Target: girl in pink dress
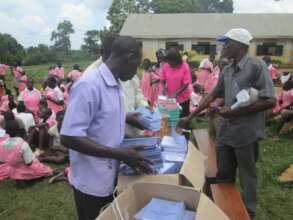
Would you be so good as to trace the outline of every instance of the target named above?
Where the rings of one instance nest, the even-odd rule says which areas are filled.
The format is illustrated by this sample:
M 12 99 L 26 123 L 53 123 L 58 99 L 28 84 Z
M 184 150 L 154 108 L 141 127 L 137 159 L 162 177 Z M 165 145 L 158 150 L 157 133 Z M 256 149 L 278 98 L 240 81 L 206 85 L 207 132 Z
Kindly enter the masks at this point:
M 62 92 L 57 85 L 57 82 L 55 78 L 53 77 L 49 77 L 47 81 L 47 85 L 48 85 L 43 94 L 47 101 L 48 105 L 49 108 L 52 109 L 53 112 L 56 113 L 63 110 L 64 108 L 64 97 Z
M 58 66 L 54 69 L 55 75 L 56 76 L 61 80 L 63 80 L 65 75 L 64 68 L 62 66 L 61 62 L 58 62 L 57 65 Z
M 199 70 L 196 83 L 200 85 L 204 90 L 209 90 L 210 88 L 211 75 L 213 71 L 213 63 L 208 59 L 204 59 L 206 60 L 202 61 L 201 66 L 200 65 Z M 205 91 L 205 93 L 207 93 L 209 92 Z
M 274 64 L 270 64 L 268 68 L 269 70 L 270 75 L 274 83 L 276 83 L 278 78 L 278 70 L 276 65 Z
M 142 65 L 142 70 L 143 68 L 141 82 L 140 86 L 142 93 L 147 100 L 150 100 L 151 86 L 151 71 L 152 73 L 151 65 L 151 61 L 148 59 L 144 59 Z
M 27 83 L 27 88 L 19 94 L 18 101 L 23 101 L 27 110 L 31 112 L 34 116 L 35 120 L 37 116 L 39 109 L 39 104 L 42 98 L 40 91 L 39 91 L 35 88 L 34 87 L 34 81 L 30 79 Z
M 42 177 L 49 176 L 52 174 L 51 168 L 41 163 L 35 158 L 33 153 L 27 142 L 21 137 L 21 134 L 17 128 L 17 125 L 14 119 L 10 121 L 6 121 L 5 130 L 6 128 L 7 135 L 3 135 L 3 131 L 2 133 L 0 143 L 0 161 L 4 162 L 10 166 L 9 174 L 9 178 L 17 181 L 17 183 L 24 182 L 30 180 L 38 179 Z
M 274 114 L 270 117 L 275 116 L 282 112 L 282 110 L 288 109 L 289 107 L 293 105 L 293 81 L 289 81 L 284 84 L 282 93 L 277 97 L 277 101 L 275 106 L 272 111 L 273 113 Z
M 81 77 L 82 73 L 81 69 L 80 71 L 80 66 L 77 64 L 76 63 L 73 67 L 73 70 L 68 73 L 67 77 L 71 82 L 75 82 L 76 81 Z
M 4 64 L 0 64 L 0 76 L 5 76 L 6 74 L 6 72 L 9 67 L 8 65 Z

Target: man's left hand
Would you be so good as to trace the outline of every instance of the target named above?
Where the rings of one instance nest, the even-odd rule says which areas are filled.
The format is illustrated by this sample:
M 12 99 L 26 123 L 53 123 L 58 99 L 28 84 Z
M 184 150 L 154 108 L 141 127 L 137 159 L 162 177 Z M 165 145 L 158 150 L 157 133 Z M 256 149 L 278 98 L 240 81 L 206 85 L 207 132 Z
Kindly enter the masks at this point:
M 222 107 L 221 109 L 220 107 L 219 113 L 222 117 L 226 118 L 230 118 L 233 117 L 233 112 L 231 108 L 229 107 Z

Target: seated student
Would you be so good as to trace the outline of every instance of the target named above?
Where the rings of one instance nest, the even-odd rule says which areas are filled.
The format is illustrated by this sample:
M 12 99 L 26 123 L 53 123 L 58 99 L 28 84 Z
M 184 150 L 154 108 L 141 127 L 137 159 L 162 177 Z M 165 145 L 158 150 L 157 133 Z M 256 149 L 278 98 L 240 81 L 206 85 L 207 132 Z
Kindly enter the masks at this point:
M 35 158 L 33 153 L 30 147 L 26 141 L 22 137 L 22 132 L 19 130 L 15 120 L 7 120 L 5 123 L 5 130 L 0 129 L 0 161 L 1 161 L 9 165 L 9 178 L 15 180 L 17 185 L 21 187 L 27 185 L 31 180 L 35 180 L 47 176 L 51 176 L 52 172 L 51 168 L 41 163 Z
M 27 135 L 29 132 L 29 128 L 35 126 L 35 122 L 34 118 L 32 114 L 28 112 L 26 112 L 26 108 L 23 102 L 19 102 L 17 106 L 17 113 L 15 117 L 16 119 L 21 120 L 24 126 L 24 130 L 25 129 Z
M 38 146 L 37 152 L 42 153 L 43 149 L 44 151 L 45 146 L 48 146 L 49 140 L 49 138 L 48 129 L 55 125 L 56 123 L 54 115 L 51 109 L 47 108 L 42 108 L 40 114 L 40 122 L 33 127 L 32 126 L 29 132 L 28 142 L 29 144 L 37 142 L 37 146 Z
M 193 90 L 190 96 L 190 112 L 194 112 L 198 106 L 200 101 L 201 101 L 203 93 L 202 88 L 197 84 L 193 84 Z
M 81 77 L 82 73 L 81 69 L 80 68 L 79 64 L 75 64 L 73 67 L 73 70 L 68 73 L 67 77 L 71 82 L 75 82 L 76 81 Z
M 39 103 L 42 98 L 40 91 L 35 88 L 34 87 L 34 81 L 31 79 L 29 79 L 27 83 L 27 87 L 25 90 L 21 92 L 18 98 L 18 101 L 23 101 L 27 111 L 30 111 L 36 118 L 39 108 Z
M 64 106 L 64 97 L 62 92 L 57 85 L 57 82 L 55 78 L 53 77 L 49 77 L 47 81 L 48 86 L 45 89 L 43 94 L 47 101 L 48 105 L 49 108 L 55 113 L 56 113 L 63 110 Z
M 279 75 L 278 70 L 278 66 L 275 64 L 271 63 L 268 67 L 271 78 L 272 79 L 274 84 L 276 84 L 278 79 L 278 73 Z
M 287 81 L 283 86 L 283 90 L 281 94 L 277 97 L 277 101 L 276 104 L 271 113 L 269 113 L 269 118 L 271 118 L 276 116 L 281 113 L 282 113 L 282 111 L 289 108 L 293 103 L 293 81 Z
M 293 121 L 293 111 L 292 107 L 288 110 L 286 110 L 282 111 L 281 115 L 278 121 L 278 125 L 276 131 L 275 138 L 278 138 L 286 123 L 291 122 Z M 293 102 L 292 105 L 290 106 L 293 106 Z
M 56 117 L 57 123 L 48 130 L 48 134 L 50 135 L 49 144 L 49 149 L 46 153 L 39 156 L 38 159 L 43 162 L 46 162 L 60 164 L 67 162 L 68 156 L 68 149 L 63 146 L 60 141 L 60 132 L 62 125 L 63 120 L 65 113 L 65 111 L 61 111 L 56 114 Z

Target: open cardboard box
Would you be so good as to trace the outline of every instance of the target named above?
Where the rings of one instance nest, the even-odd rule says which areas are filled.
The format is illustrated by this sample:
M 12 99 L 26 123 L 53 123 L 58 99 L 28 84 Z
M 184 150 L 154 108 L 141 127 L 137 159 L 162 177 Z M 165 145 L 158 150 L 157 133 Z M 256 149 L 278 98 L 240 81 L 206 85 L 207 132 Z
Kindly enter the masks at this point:
M 135 183 L 130 187 L 128 188 L 115 199 L 108 208 L 106 208 L 96 220 L 134 220 L 134 215 L 138 212 L 154 197 L 167 200 L 176 201 L 183 201 L 187 209 L 191 211 L 196 211 L 196 220 L 230 220 L 208 197 L 199 191 L 193 188 L 180 186 L 168 185 L 164 184 L 144 183 Z
M 191 186 L 198 190 L 202 191 L 205 181 L 205 167 L 204 162 L 206 158 L 202 153 L 198 151 L 194 145 L 190 141 L 188 144 L 188 151 L 187 155 L 179 173 L 175 174 L 159 175 L 149 175 L 127 176 L 118 176 L 118 180 L 117 189 L 119 195 L 122 192 L 133 183 L 138 182 L 157 183 L 187 186 Z

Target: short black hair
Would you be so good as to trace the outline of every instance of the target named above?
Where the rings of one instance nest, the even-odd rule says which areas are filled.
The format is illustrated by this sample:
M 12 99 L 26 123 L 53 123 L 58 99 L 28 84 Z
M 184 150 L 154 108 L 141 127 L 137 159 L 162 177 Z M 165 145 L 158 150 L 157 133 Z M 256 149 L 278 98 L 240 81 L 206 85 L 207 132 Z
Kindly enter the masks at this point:
M 65 114 L 65 110 L 62 110 L 56 113 L 56 120 L 59 121 L 63 121 L 64 116 Z
M 149 69 L 151 67 L 151 63 L 150 59 L 146 58 L 145 58 L 142 63 L 142 68 L 145 70 Z
M 182 58 L 180 53 L 177 49 L 173 48 L 172 48 L 168 50 L 166 57 L 166 61 L 169 62 L 176 63 L 174 64 L 181 65 L 183 63 Z
M 283 90 L 288 91 L 292 89 L 293 87 L 293 81 L 292 80 L 288 80 L 290 81 L 285 82 L 283 86 Z
M 25 105 L 23 101 L 20 101 L 17 106 L 17 112 L 19 113 L 27 111 L 26 110 L 26 109 Z
M 118 56 L 120 56 L 128 53 L 132 53 L 136 55 L 139 55 L 141 50 L 141 44 L 132 37 L 128 36 L 118 36 L 114 41 L 112 46 L 111 53 L 113 53 Z

